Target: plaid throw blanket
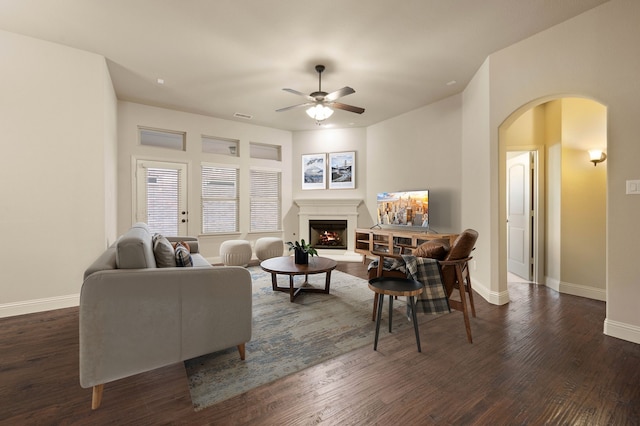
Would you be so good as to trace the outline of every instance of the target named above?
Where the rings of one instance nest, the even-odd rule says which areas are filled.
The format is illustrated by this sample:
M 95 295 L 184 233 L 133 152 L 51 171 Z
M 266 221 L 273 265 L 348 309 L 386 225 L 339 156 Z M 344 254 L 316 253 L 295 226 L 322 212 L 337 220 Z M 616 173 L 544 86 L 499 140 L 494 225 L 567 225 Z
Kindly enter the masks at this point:
M 423 292 L 416 299 L 416 304 L 417 312 L 423 312 L 426 314 L 435 314 L 450 313 L 450 308 L 437 260 L 428 258 L 418 257 L 407 255 L 402 255 L 402 259 L 388 258 L 384 259 L 383 270 L 398 270 L 402 272 L 406 272 L 408 278 L 421 282 L 425 285 Z M 378 260 L 374 260 L 369 264 L 368 269 L 377 269 L 378 265 Z M 411 316 L 409 304 L 407 302 L 407 314 Z
M 389 258 L 385 257 L 383 264 L 383 270 L 391 271 L 392 270 L 398 270 L 402 272 L 406 272 L 405 263 L 402 259 Z M 367 271 L 378 268 L 379 260 L 375 259 L 369 263 Z
M 418 257 L 407 255 L 402 255 L 406 269 L 407 277 L 420 282 L 424 284 L 423 292 L 417 296 L 416 305 L 418 312 L 434 314 L 450 313 L 450 308 L 437 260 L 428 258 Z

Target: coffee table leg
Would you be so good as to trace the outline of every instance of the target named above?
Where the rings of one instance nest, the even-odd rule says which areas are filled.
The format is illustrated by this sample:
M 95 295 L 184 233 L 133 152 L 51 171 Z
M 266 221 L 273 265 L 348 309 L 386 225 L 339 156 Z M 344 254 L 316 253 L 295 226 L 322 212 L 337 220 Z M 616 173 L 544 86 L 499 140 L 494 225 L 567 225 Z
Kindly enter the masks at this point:
M 376 323 L 376 328 L 374 344 L 374 351 L 377 350 L 377 346 L 379 335 L 379 331 L 381 319 L 383 305 L 384 295 L 380 293 L 381 294 L 376 294 L 376 297 L 378 297 L 378 309 Z
M 418 352 L 421 352 L 421 348 L 419 334 L 417 320 L 416 308 L 415 301 L 413 296 L 410 296 L 410 302 L 412 313 L 413 322 L 416 339 L 417 344 Z
M 290 280 L 290 302 L 293 302 L 294 300 L 294 276 L 292 275 L 289 276 Z
M 330 290 L 330 282 L 331 272 L 330 270 L 326 272 L 325 289 L 325 293 L 329 294 Z
M 276 291 L 277 287 L 277 275 L 276 273 L 272 273 L 271 275 L 272 279 L 272 290 L 275 291 Z

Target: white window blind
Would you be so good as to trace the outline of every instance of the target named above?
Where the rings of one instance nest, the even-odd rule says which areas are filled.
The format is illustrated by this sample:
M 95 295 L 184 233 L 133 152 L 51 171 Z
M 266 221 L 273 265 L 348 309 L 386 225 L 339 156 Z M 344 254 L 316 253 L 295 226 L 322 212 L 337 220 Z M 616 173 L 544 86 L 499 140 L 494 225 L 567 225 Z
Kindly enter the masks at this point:
M 180 169 L 148 168 L 146 173 L 147 185 L 147 223 L 152 233 L 158 233 L 168 236 L 174 236 L 178 235 L 178 213 L 181 195 L 180 190 Z
M 278 171 L 256 170 L 250 170 L 250 221 L 251 231 L 255 232 L 266 231 L 277 231 L 281 229 L 281 173 Z
M 238 232 L 238 170 L 234 168 L 211 166 L 202 165 L 202 229 L 203 233 L 213 233 Z

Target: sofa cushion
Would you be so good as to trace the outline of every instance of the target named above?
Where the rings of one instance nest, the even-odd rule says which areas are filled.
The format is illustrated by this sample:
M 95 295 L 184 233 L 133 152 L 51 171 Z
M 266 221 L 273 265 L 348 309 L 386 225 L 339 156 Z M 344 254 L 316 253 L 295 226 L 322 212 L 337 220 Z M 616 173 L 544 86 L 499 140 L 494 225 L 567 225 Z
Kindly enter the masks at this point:
M 116 264 L 119 269 L 131 269 L 156 268 L 155 256 L 153 252 L 152 237 L 147 227 L 142 224 L 136 224 L 120 237 L 116 243 Z
M 434 258 L 432 259 L 442 260 L 445 258 L 450 249 L 449 239 L 436 239 L 425 242 L 413 250 L 412 254 L 417 257 Z
M 176 266 L 181 267 L 189 267 L 193 266 L 192 258 L 188 249 L 181 243 L 177 243 L 175 249 L 175 262 Z
M 160 234 L 155 234 L 153 237 L 153 247 L 156 264 L 158 268 L 171 267 L 175 267 L 176 265 L 175 254 L 174 247 L 167 238 Z

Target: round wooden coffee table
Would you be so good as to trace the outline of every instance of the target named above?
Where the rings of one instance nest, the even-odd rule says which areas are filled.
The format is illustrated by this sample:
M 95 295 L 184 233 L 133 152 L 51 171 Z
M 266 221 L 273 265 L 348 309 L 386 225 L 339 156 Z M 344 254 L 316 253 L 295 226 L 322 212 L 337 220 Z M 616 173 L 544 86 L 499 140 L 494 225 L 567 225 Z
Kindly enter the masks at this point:
M 294 263 L 294 256 L 284 256 L 268 259 L 261 262 L 260 266 L 265 271 L 271 273 L 272 277 L 272 289 L 275 291 L 289 292 L 290 298 L 290 302 L 293 302 L 296 296 L 302 292 L 329 293 L 330 289 L 330 281 L 331 271 L 337 266 L 337 262 L 328 258 L 314 256 L 309 258 L 309 263 L 305 265 Z M 308 275 L 326 273 L 325 285 L 324 288 L 316 288 L 309 285 L 308 280 Z M 285 275 L 289 275 L 289 287 L 281 287 L 277 285 L 277 274 Z M 305 281 L 300 287 L 294 287 L 294 275 L 305 275 Z

